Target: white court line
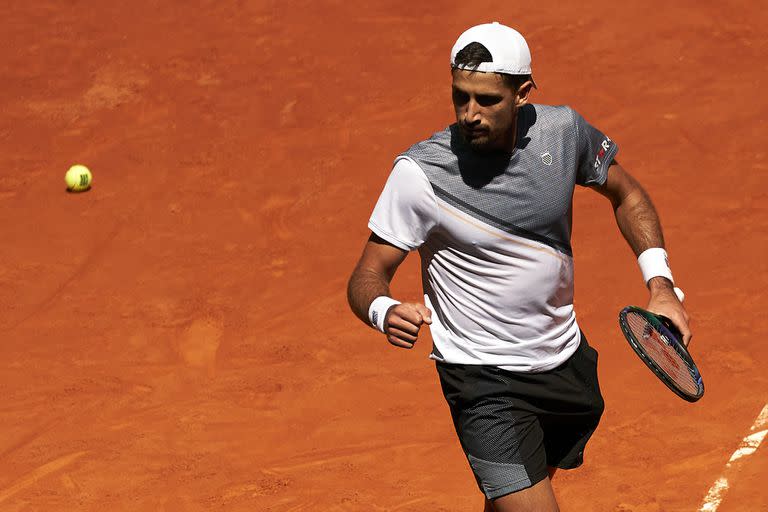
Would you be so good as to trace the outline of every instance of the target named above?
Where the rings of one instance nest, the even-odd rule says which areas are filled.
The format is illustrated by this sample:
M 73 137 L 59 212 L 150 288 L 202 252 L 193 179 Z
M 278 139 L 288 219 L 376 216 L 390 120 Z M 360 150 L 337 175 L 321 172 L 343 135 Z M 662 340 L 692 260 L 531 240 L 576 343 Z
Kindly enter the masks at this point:
M 740 458 L 745 456 L 750 455 L 756 451 L 762 441 L 768 433 L 768 430 L 762 430 L 744 438 L 740 447 L 733 454 L 729 461 L 729 465 Z
M 743 463 L 743 458 L 754 453 L 768 433 L 768 404 L 766 404 L 758 416 L 750 429 L 751 434 L 748 434 L 742 441 L 740 445 L 732 455 L 727 464 L 723 475 L 715 481 L 713 485 L 709 490 L 699 511 L 700 512 L 715 512 L 721 503 L 729 487 L 727 475 L 729 469 L 734 466 L 739 465 L 735 463 L 740 460 L 739 464 Z

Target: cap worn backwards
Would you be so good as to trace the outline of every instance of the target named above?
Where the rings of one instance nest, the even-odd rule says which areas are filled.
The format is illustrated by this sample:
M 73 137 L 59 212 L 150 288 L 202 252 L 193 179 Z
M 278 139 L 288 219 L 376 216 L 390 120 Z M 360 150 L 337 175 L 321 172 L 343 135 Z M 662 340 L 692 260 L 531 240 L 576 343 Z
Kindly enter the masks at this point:
M 453 47 L 451 54 L 451 64 L 454 68 L 486 72 L 491 72 L 515 75 L 528 75 L 532 73 L 531 66 L 531 55 L 527 43 L 521 34 L 515 30 L 497 22 L 478 25 L 470 28 L 460 35 Z M 474 42 L 482 44 L 490 53 L 492 57 L 492 62 L 482 62 L 477 67 L 470 65 L 456 65 L 456 55 L 469 44 Z

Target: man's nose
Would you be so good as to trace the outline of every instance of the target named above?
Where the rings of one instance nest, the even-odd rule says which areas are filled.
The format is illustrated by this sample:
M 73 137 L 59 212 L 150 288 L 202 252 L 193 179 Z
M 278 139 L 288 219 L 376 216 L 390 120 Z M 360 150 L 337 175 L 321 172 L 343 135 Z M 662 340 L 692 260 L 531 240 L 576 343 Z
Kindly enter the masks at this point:
M 467 104 L 466 119 L 466 124 L 474 124 L 480 122 L 480 107 L 474 99 L 470 99 Z

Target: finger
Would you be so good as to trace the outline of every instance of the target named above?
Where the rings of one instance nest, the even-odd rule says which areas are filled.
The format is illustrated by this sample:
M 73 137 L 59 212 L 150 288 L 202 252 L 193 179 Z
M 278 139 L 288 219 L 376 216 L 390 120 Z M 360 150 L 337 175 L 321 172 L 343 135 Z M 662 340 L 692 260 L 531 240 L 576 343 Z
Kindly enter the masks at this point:
M 687 322 L 685 322 L 684 325 L 684 329 L 681 329 L 681 333 L 683 337 L 683 343 L 687 348 L 693 336 L 692 332 Z
M 682 314 L 679 314 L 670 319 L 675 326 L 679 331 L 682 337 L 683 344 L 687 347 L 690 342 L 692 335 L 689 325 L 685 318 Z
M 421 325 L 416 325 L 409 321 L 397 315 L 392 315 L 389 320 L 387 326 L 387 330 L 393 329 L 397 329 L 413 336 L 417 336 Z
M 406 341 L 413 344 L 417 339 L 418 335 L 413 335 L 407 332 L 403 331 L 399 329 L 390 327 L 387 333 L 401 340 Z
M 418 311 L 421 315 L 424 322 L 425 323 L 429 325 L 432 323 L 432 314 L 431 310 L 424 305 L 419 304 Z
M 412 324 L 416 326 L 420 326 L 424 321 L 422 315 L 415 306 L 411 308 L 404 308 L 398 311 L 399 316 L 403 319 Z
M 388 335 L 387 338 L 388 342 L 393 345 L 401 348 L 410 349 L 413 347 L 413 344 L 406 341 L 400 339 L 392 335 Z

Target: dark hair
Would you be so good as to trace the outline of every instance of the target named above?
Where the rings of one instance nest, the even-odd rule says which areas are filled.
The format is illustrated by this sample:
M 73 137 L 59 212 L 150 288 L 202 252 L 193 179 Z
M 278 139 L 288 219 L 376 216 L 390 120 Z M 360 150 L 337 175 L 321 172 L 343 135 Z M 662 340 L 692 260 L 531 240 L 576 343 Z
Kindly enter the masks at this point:
M 470 68 L 476 70 L 479 65 L 484 62 L 493 62 L 493 57 L 487 48 L 479 42 L 472 42 L 459 51 L 456 55 L 454 68 L 458 66 Z M 531 80 L 531 74 L 519 75 L 512 75 L 504 73 L 500 73 L 505 84 L 514 90 L 517 91 L 524 82 Z

